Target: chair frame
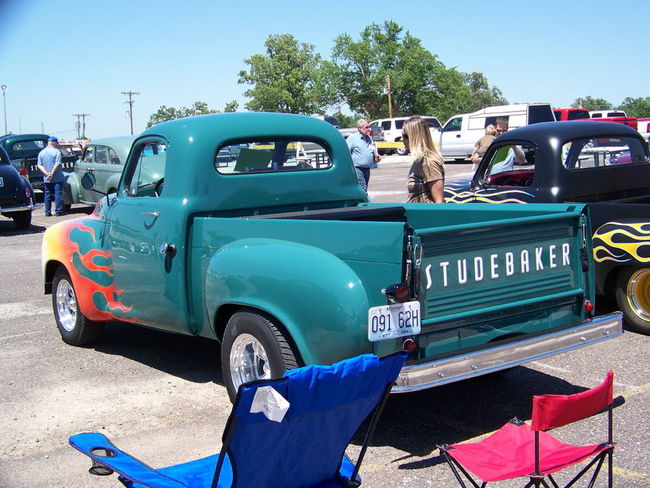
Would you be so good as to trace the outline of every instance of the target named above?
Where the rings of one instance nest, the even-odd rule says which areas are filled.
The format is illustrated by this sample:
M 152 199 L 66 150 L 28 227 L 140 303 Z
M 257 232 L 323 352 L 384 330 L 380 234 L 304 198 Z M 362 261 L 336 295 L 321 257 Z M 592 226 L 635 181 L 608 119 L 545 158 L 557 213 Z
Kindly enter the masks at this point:
M 349 479 L 340 477 L 339 481 L 343 483 L 346 488 L 358 488 L 362 483 L 357 478 L 371 438 L 377 426 L 380 416 L 389 397 L 392 389 L 396 381 L 388 383 L 376 407 L 370 413 L 371 420 L 365 434 L 362 446 L 356 461 L 354 464 L 354 469 Z M 227 421 L 223 437 L 223 442 L 215 470 L 211 488 L 216 488 L 218 483 L 222 467 L 229 448 L 230 442 L 235 431 L 237 420 L 234 407 Z M 259 384 L 269 385 L 269 380 L 260 380 L 249 382 L 240 386 L 233 405 L 237 405 L 244 386 L 253 386 Z M 233 477 L 233 486 L 237 485 L 236 474 Z M 277 382 L 287 381 L 287 378 L 278 378 Z
M 613 398 L 606 407 L 591 415 L 587 415 L 570 423 L 607 412 L 608 425 L 607 432 L 607 442 L 604 443 L 607 447 L 593 457 L 584 468 L 579 471 L 563 488 L 570 488 L 595 465 L 588 487 L 593 487 L 606 457 L 608 462 L 608 487 L 613 488 L 613 452 L 615 445 L 613 441 Z M 535 464 L 535 471 L 527 475 L 529 479 L 523 488 L 538 487 L 551 488 L 546 479 L 551 483 L 553 488 L 561 488 L 550 473 L 540 473 L 540 431 L 535 429 L 534 434 Z M 453 450 L 453 446 L 445 444 L 438 447 L 461 487 L 467 488 L 465 481 L 462 477 L 461 472 L 474 488 L 485 488 L 489 482 L 483 482 L 479 485 L 476 481 L 462 465 L 446 451 Z M 519 425 L 525 423 L 515 417 L 509 422 Z

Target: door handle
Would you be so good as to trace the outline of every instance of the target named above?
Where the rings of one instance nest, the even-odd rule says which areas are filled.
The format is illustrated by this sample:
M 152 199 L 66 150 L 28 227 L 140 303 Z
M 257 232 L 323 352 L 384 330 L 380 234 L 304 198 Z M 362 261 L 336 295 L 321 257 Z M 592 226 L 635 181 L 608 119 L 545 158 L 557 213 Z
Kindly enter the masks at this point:
M 462 135 L 458 134 L 457 133 L 456 138 L 460 138 L 461 136 Z
M 142 212 L 141 215 L 146 216 L 152 216 L 156 218 L 158 218 L 160 214 L 156 211 L 152 211 L 154 212 Z
M 172 257 L 176 254 L 177 251 L 175 245 L 172 243 L 162 243 L 159 249 L 159 252 L 164 255 L 166 255 Z

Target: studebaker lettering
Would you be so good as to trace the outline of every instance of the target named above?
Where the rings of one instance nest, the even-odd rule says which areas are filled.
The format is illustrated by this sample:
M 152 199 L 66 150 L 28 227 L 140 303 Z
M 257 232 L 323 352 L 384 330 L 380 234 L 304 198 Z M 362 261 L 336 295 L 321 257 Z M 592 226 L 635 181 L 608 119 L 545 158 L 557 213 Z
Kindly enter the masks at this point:
M 569 243 L 564 243 L 560 246 L 553 244 L 543 247 L 536 247 L 532 250 L 524 249 L 516 253 L 508 251 L 502 254 L 491 254 L 488 258 L 480 257 L 456 259 L 456 265 L 450 267 L 450 261 L 443 261 L 439 263 L 441 278 L 436 282 L 441 282 L 443 287 L 448 288 L 451 274 L 454 282 L 460 285 L 464 285 L 471 281 L 478 282 L 488 279 L 497 279 L 512 276 L 516 273 L 525 274 L 537 271 L 544 271 L 545 267 L 552 269 L 571 265 L 570 257 L 571 251 Z M 434 282 L 431 270 L 433 265 L 429 264 L 426 268 L 427 290 L 433 286 Z

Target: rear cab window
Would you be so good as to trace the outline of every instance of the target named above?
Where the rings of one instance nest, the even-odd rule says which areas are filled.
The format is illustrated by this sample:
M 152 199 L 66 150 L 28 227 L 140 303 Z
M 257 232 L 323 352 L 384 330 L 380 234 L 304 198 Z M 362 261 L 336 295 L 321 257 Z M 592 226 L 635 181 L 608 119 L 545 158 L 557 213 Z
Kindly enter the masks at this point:
M 325 170 L 332 167 L 332 159 L 330 153 L 320 142 L 305 140 L 272 139 L 274 140 L 250 140 L 227 143 L 218 148 L 215 156 L 214 167 L 221 174 L 242 174 Z
M 637 139 L 632 137 L 605 137 L 592 139 L 580 139 L 564 143 L 562 149 L 562 166 L 569 170 L 577 170 L 590 169 L 609 166 L 618 166 L 630 164 L 643 164 L 650 165 L 647 146 Z

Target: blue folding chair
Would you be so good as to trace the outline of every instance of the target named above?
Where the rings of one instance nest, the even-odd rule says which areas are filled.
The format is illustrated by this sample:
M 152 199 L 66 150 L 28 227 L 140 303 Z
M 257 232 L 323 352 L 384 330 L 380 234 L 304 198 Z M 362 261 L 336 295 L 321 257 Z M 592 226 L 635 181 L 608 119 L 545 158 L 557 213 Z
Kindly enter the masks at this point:
M 369 354 L 341 361 L 330 366 L 309 366 L 287 371 L 282 378 L 241 384 L 223 434 L 220 454 L 169 467 L 154 469 L 119 449 L 100 433 L 82 433 L 70 437 L 70 444 L 94 460 L 90 473 L 105 475 L 119 473 L 118 479 L 128 488 L 247 487 L 311 487 L 322 488 L 356 487 L 362 484 L 358 472 L 381 411 L 406 357 L 404 352 L 382 358 Z M 263 413 L 250 413 L 256 392 L 262 387 L 271 387 L 290 403 L 281 422 L 271 420 Z M 353 463 L 345 454 L 345 449 L 360 426 L 372 414 L 357 461 Z

